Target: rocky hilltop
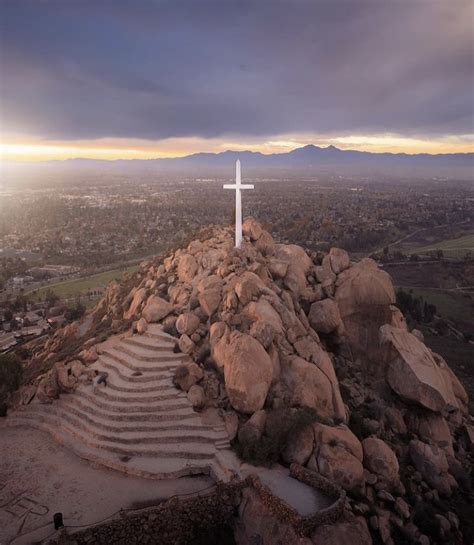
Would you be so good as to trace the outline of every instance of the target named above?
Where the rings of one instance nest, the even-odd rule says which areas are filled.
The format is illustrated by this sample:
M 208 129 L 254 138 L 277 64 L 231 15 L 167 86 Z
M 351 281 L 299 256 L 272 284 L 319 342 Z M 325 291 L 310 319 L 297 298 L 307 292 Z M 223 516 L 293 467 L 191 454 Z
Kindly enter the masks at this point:
M 87 375 L 89 365 L 128 328 L 141 335 L 156 322 L 177 340 L 175 350 L 187 354 L 191 360 L 177 368 L 173 378 L 197 411 L 213 408 L 221 415 L 231 442 L 241 457 L 250 461 L 277 461 L 287 465 L 297 463 L 326 477 L 348 493 L 346 512 L 351 524 L 340 524 L 339 543 L 450 543 L 461 543 L 469 531 L 470 474 L 474 434 L 465 390 L 444 360 L 425 346 L 421 332 L 409 329 L 397 306 L 391 278 L 370 259 L 353 262 L 344 250 L 333 248 L 327 253 L 306 251 L 299 246 L 279 244 L 251 217 L 243 225 L 244 241 L 240 249 L 233 248 L 233 230 L 223 227 L 210 227 L 194 240 L 163 259 L 142 263 L 138 274 L 121 284 L 111 283 L 103 299 L 86 319 L 57 332 L 35 355 L 30 364 L 31 383 L 20 390 L 12 402 L 22 404 L 35 397 L 45 402 L 75 388 Z M 35 376 L 38 367 L 47 372 Z M 282 432 L 289 421 L 291 429 Z

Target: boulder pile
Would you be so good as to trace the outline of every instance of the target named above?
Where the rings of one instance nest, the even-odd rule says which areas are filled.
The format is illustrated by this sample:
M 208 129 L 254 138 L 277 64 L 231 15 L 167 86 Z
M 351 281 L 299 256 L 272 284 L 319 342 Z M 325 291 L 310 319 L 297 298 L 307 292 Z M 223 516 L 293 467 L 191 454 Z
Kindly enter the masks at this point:
M 377 543 L 460 543 L 459 519 L 449 504 L 454 496 L 470 494 L 467 471 L 471 458 L 472 419 L 468 416 L 466 391 L 443 359 L 424 344 L 418 332 L 410 332 L 398 308 L 391 278 L 371 258 L 352 263 L 346 251 L 333 247 L 328 253 L 307 251 L 299 246 L 280 244 L 251 217 L 243 223 L 244 240 L 240 249 L 234 248 L 231 228 L 216 228 L 158 262 L 143 262 L 130 292 L 121 298 L 116 284 L 112 284 L 93 316 L 104 321 L 130 320 L 136 332 L 146 333 L 147 324 L 158 322 L 176 338 L 176 349 L 193 356 L 193 368 L 180 369 L 174 383 L 186 392 L 197 409 L 212 407 L 218 409 L 234 442 L 260 441 L 267 435 L 266 415 L 283 408 L 293 415 L 302 409 L 311 410 L 315 418 L 282 445 L 280 463 L 300 463 L 337 483 L 348 492 L 348 507 L 370 530 Z M 68 367 L 56 365 L 49 373 L 55 376 L 42 379 L 35 394 L 47 398 L 58 394 L 50 382 L 67 392 L 83 374 L 76 363 Z M 100 349 L 93 345 L 81 350 L 79 358 L 86 365 Z M 422 517 L 433 512 L 431 527 Z

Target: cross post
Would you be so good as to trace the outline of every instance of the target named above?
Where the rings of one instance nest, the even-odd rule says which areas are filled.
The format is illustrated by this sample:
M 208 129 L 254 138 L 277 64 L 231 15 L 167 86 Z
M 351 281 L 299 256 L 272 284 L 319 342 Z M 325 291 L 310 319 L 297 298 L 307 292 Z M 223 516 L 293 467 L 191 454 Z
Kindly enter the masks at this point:
M 246 189 L 254 189 L 254 184 L 241 184 L 241 165 L 240 160 L 236 160 L 236 184 L 227 184 L 223 185 L 223 189 L 235 189 L 236 193 L 236 199 L 235 210 L 236 214 L 235 219 L 235 247 L 238 248 L 240 247 L 242 240 L 242 209 L 241 190 Z

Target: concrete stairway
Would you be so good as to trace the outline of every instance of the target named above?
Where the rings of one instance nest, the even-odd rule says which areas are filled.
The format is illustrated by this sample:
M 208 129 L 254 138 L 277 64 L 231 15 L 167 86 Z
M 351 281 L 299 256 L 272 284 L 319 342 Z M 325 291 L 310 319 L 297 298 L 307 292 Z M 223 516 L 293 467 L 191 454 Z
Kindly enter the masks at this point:
M 185 394 L 173 386 L 172 379 L 175 368 L 190 359 L 185 355 L 172 352 L 176 340 L 162 331 L 160 326 L 151 324 L 146 334 L 126 337 L 112 348 L 107 349 L 91 367 L 108 373 L 107 385 L 81 385 L 72 394 L 61 394 L 60 398 L 49 405 L 35 402 L 10 414 L 5 421 L 8 426 L 26 425 L 46 431 L 79 456 L 99 464 L 134 475 L 157 479 L 199 474 L 212 474 L 217 478 L 224 478 L 226 470 L 221 461 L 229 458 L 230 452 L 223 456 L 220 451 L 231 447 L 224 426 L 215 427 L 204 424 L 199 414 L 194 411 Z

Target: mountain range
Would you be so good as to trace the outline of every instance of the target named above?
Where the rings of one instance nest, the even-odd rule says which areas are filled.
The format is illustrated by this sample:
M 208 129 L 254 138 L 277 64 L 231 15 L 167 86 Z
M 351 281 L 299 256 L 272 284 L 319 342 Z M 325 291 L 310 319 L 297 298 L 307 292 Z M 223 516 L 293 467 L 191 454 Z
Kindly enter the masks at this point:
M 197 175 L 232 175 L 234 162 L 241 159 L 244 175 L 257 175 L 265 172 L 271 175 L 280 173 L 296 172 L 308 175 L 323 172 L 362 174 L 401 174 L 459 177 L 471 180 L 474 176 L 474 153 L 437 154 L 373 153 L 364 151 L 344 150 L 331 146 L 323 148 L 311 144 L 287 152 L 270 154 L 248 151 L 226 151 L 218 153 L 199 153 L 177 158 L 100 160 L 84 158 L 30 163 L 4 163 L 3 175 L 8 179 L 10 173 L 26 172 L 38 174 L 45 171 L 49 174 L 60 173 L 107 173 L 134 174 L 187 173 Z

